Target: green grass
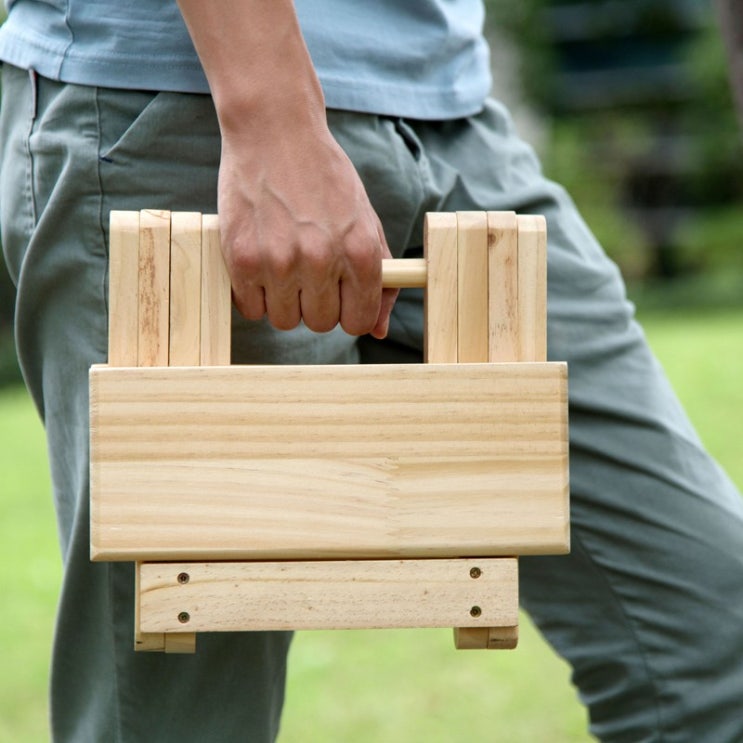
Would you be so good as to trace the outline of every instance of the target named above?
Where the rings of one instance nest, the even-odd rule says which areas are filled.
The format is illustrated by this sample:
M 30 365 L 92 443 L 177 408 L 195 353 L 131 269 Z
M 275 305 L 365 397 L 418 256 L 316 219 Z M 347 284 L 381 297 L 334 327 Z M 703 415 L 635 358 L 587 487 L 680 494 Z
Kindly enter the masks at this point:
M 739 488 L 743 489 L 743 459 L 741 447 L 743 402 L 743 309 L 729 309 L 724 311 L 700 311 L 692 315 L 676 312 L 655 312 L 646 316 L 643 321 L 644 328 L 653 348 L 663 363 L 669 376 L 684 404 L 687 412 L 708 449 L 717 457 Z
M 40 743 L 47 740 L 45 700 L 53 617 L 61 571 L 42 427 L 25 392 L 16 386 L 0 392 L 0 544 L 0 588 L 3 598 L 3 611 L 0 623 L 0 656 L 2 660 L 0 678 L 0 742 L 5 743 Z
M 569 669 L 547 649 L 525 617 L 518 650 L 511 652 L 456 652 L 448 630 L 301 633 L 291 652 L 289 692 L 280 743 L 390 743 L 466 741 L 496 743 L 587 743 L 585 715 L 569 682 Z M 44 743 L 46 735 L 46 686 L 53 617 L 60 570 L 41 426 L 25 394 L 16 387 L 0 392 L 0 584 L 5 610 L 0 627 L 0 743 Z M 743 486 L 743 459 L 740 455 L 743 363 L 743 309 L 713 312 L 654 312 L 643 317 L 646 331 L 707 446 L 718 456 L 738 484 Z

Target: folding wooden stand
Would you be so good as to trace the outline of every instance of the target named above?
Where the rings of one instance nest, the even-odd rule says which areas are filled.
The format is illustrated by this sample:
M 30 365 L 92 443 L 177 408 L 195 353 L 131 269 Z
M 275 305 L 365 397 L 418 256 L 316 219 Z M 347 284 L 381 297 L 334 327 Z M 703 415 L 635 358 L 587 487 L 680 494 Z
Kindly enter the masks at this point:
M 454 627 L 457 647 L 515 647 L 518 621 L 518 554 L 566 553 L 569 548 L 567 407 L 567 365 L 546 362 L 546 237 L 542 218 L 503 213 L 428 214 L 424 238 L 425 260 L 384 261 L 386 286 L 426 286 L 426 364 L 338 366 L 230 366 L 230 286 L 221 255 L 216 216 L 146 210 L 111 213 L 109 361 L 91 369 L 91 559 L 137 562 L 136 649 L 193 652 L 196 632 L 319 628 Z

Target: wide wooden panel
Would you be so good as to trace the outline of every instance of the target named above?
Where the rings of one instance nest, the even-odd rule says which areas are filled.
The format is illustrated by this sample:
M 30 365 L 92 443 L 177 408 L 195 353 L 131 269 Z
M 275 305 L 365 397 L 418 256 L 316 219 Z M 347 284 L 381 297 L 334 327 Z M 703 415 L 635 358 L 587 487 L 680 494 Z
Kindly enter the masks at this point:
M 511 627 L 518 623 L 518 582 L 516 560 L 511 557 L 493 560 L 331 561 L 297 563 L 189 563 L 141 564 L 140 569 L 140 587 L 141 627 L 148 632 L 216 631 L 436 627 L 458 624 L 464 627 L 483 628 L 502 626 Z
M 486 556 L 560 552 L 567 550 L 567 440 L 565 364 L 522 364 L 247 367 L 116 369 L 95 366 L 91 372 L 92 550 L 96 559 L 277 559 Z

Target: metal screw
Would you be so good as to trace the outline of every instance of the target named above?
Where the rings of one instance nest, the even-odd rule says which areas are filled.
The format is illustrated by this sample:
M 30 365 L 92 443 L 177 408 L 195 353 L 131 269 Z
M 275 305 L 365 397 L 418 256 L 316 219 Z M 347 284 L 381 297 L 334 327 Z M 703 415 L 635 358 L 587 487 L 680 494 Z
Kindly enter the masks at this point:
M 475 618 L 480 616 L 482 612 L 481 608 L 478 606 L 473 606 L 470 611 L 470 615 Z
M 189 582 L 190 578 L 189 574 L 185 572 L 180 572 L 177 577 L 177 580 L 179 584 L 185 584 Z
M 481 569 L 477 567 L 473 567 L 470 571 L 470 577 L 474 579 L 479 579 L 477 578 L 481 577 L 482 573 Z
M 190 617 L 189 613 L 184 611 L 178 614 L 178 620 L 180 623 L 185 624 L 189 622 L 190 621 Z

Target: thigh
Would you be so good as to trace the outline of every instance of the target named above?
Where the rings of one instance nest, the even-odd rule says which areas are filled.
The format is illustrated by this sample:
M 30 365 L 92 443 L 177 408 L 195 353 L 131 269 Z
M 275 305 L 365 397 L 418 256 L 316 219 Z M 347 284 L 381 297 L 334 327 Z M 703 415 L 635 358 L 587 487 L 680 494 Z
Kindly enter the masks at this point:
M 478 118 L 439 123 L 407 122 L 418 144 L 420 177 L 425 185 L 415 234 L 421 235 L 423 211 L 502 210 L 544 214 L 548 225 L 548 357 L 569 362 L 572 551 L 569 556 L 524 558 L 521 562 L 522 602 L 556 650 L 572 664 L 574 682 L 589 709 L 592 731 L 606 741 L 737 741 L 743 737 L 738 701 L 743 693 L 743 669 L 738 661 L 743 648 L 743 516 L 739 493 L 702 446 L 644 338 L 615 265 L 605 255 L 564 191 L 544 177 L 534 153 L 516 134 L 503 107 L 491 102 Z M 375 360 L 419 352 L 423 315 L 418 301 L 400 304 L 389 341 L 362 349 L 363 356 Z
M 129 564 L 90 564 L 89 552 L 87 372 L 90 364 L 105 361 L 107 338 L 107 217 L 110 209 L 168 208 L 214 211 L 219 139 L 211 102 L 206 97 L 103 90 L 55 83 L 6 66 L 3 74 L 4 100 L 12 100 L 13 107 L 4 106 L 0 123 L 3 151 L 0 181 L 3 185 L 2 214 L 4 251 L 18 288 L 16 320 L 19 354 L 28 386 L 45 420 L 64 566 L 51 670 L 51 727 L 54 741 L 245 741 L 270 741 L 276 737 L 283 698 L 286 655 L 291 635 L 284 633 L 201 636 L 196 656 L 181 657 L 133 652 L 133 571 Z

